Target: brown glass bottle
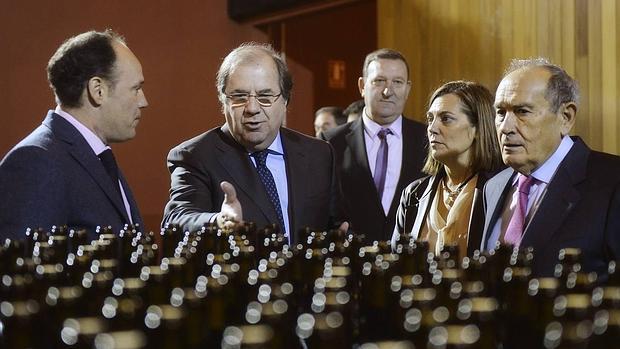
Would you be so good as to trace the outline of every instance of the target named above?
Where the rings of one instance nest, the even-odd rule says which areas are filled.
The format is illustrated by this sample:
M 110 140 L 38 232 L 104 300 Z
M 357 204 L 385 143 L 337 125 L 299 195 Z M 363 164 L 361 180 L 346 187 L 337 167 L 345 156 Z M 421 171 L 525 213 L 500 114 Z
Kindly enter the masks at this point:
M 244 349 L 250 349 L 269 348 L 280 349 L 279 347 L 275 346 L 273 341 L 275 334 L 273 329 L 268 325 L 261 324 L 263 325 L 253 325 L 233 326 L 227 327 L 223 333 L 223 338 L 221 342 L 221 349 L 231 349 L 235 348 Z
M 185 334 L 186 328 L 185 326 L 187 313 L 182 307 L 177 307 L 167 304 L 161 304 L 159 305 L 152 305 L 148 307 L 144 318 L 145 330 L 148 340 L 148 348 L 159 349 L 166 349 L 183 348 L 187 347 L 187 337 Z

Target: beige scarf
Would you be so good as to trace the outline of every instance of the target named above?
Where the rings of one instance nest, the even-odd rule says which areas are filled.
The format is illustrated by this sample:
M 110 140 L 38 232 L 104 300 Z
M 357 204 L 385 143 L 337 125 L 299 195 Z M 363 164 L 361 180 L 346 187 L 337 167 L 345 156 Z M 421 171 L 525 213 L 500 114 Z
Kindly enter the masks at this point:
M 477 179 L 477 175 L 471 178 L 455 197 L 451 197 L 449 192 L 445 189 L 445 176 L 441 181 L 434 196 L 431 208 L 427 216 L 423 234 L 429 242 L 429 246 L 434 249 L 436 255 L 440 254 L 445 244 L 457 244 L 459 247 L 459 254 L 461 258 L 466 255 L 467 249 L 469 223 Z

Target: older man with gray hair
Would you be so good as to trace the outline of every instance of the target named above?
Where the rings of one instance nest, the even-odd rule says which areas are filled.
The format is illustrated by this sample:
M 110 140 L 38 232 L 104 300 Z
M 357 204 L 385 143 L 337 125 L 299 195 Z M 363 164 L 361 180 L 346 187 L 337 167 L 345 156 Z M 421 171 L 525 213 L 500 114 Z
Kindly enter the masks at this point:
M 339 227 L 346 230 L 349 224 L 341 222 L 339 185 L 336 178 L 333 149 L 324 142 L 283 127 L 293 83 L 286 64 L 282 57 L 268 45 L 249 43 L 236 48 L 225 57 L 217 74 L 216 85 L 225 121 L 224 125 L 208 131 L 173 148 L 168 155 L 168 166 L 171 173 L 170 199 L 165 209 L 163 224 L 171 223 L 191 231 L 198 230 L 206 223 L 217 222 L 220 227 L 232 226 L 244 220 L 255 222 L 259 227 L 276 223 L 291 243 L 298 241 L 297 232 L 306 227 L 322 230 Z
M 569 133 L 575 122 L 579 99 L 577 82 L 560 67 L 543 58 L 513 61 L 500 83 L 495 97 L 496 125 L 503 161 L 509 167 L 487 182 L 485 189 L 486 221 L 481 249 L 490 251 L 502 243 L 516 248 L 534 247 L 534 258 L 532 266 L 532 276 L 553 276 L 559 251 L 568 248 L 580 249 L 581 267 L 582 271 L 597 272 L 600 278 L 606 278 L 608 262 L 620 258 L 620 157 L 591 150 L 579 137 L 570 137 Z

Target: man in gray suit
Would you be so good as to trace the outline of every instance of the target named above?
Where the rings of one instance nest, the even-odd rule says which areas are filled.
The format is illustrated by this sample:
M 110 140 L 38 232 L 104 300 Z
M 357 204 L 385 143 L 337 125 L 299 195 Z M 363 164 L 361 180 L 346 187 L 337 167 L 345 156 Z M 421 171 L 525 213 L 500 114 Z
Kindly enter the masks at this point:
M 142 87 L 144 80 L 140 63 L 119 35 L 109 30 L 104 32 L 89 31 L 71 38 L 64 42 L 50 59 L 47 69 L 49 82 L 55 93 L 58 105 L 55 110 L 50 110 L 42 124 L 12 149 L 0 163 L 0 238 L 21 238 L 28 227 L 50 229 L 52 225 L 66 225 L 70 228 L 85 228 L 95 239 L 97 226 L 111 226 L 116 232 L 128 224 L 143 224 L 139 211 L 128 184 L 116 164 L 108 144 L 127 141 L 135 136 L 135 130 L 141 116 L 141 109 L 148 105 Z
M 605 277 L 608 262 L 620 258 L 620 157 L 590 150 L 579 137 L 570 137 L 569 133 L 575 122 L 579 96 L 577 83 L 562 68 L 543 59 L 513 60 L 496 92 L 496 126 L 503 160 L 509 167 L 488 181 L 485 188 L 486 222 L 481 248 L 486 251 L 495 248 L 498 243 L 518 247 L 534 247 L 533 276 L 552 276 L 559 252 L 563 248 L 575 247 L 581 250 L 582 271 L 596 271 L 600 276 Z
M 326 143 L 282 127 L 291 93 L 292 80 L 284 59 L 268 45 L 244 44 L 232 51 L 224 60 L 217 74 L 217 89 L 226 123 L 182 143 L 171 150 L 168 156 L 168 166 L 171 173 L 170 199 L 165 208 L 163 225 L 170 223 L 191 231 L 200 229 L 205 223 L 216 222 L 221 227 L 233 225 L 243 220 L 255 222 L 259 228 L 272 223 L 278 224 L 291 243 L 298 241 L 297 232 L 306 227 L 323 230 L 338 227 L 347 230 L 348 224 L 342 222 L 339 200 L 340 194 L 334 166 L 333 149 Z

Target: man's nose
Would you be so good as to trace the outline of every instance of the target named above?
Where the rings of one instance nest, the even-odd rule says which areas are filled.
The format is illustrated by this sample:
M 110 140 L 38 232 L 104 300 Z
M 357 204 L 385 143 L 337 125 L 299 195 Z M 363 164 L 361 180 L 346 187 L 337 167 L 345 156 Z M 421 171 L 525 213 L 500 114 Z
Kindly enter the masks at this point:
M 515 127 L 516 123 L 516 117 L 513 112 L 507 111 L 504 116 L 503 120 L 497 125 L 497 130 L 502 133 L 506 134 L 509 133 L 514 132 Z
M 250 115 L 254 115 L 260 112 L 260 105 L 257 100 L 256 96 L 252 95 L 248 96 L 248 101 L 245 107 L 244 111 L 245 113 Z
M 139 108 L 144 108 L 148 106 L 149 104 L 143 91 L 144 90 L 140 90 L 141 96 L 139 104 Z
M 393 87 L 392 87 L 391 83 L 388 82 L 388 83 L 384 89 L 382 91 L 382 96 L 385 98 L 392 96 L 394 93 Z

